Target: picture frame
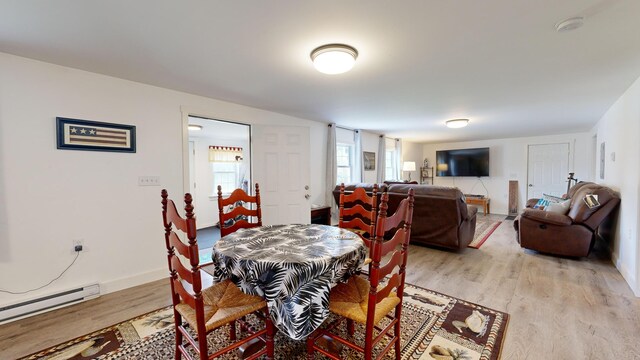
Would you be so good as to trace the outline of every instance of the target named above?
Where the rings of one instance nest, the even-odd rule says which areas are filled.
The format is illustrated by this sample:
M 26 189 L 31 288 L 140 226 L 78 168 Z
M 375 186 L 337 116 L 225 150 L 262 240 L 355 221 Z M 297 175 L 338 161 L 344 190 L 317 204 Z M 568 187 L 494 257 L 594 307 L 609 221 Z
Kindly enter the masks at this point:
M 60 117 L 56 117 L 56 125 L 57 149 L 66 150 L 102 151 L 113 152 L 123 152 L 136 153 L 136 127 L 132 125 L 127 125 L 76 119 Z
M 375 152 L 369 152 L 363 151 L 363 160 L 364 170 L 367 171 L 374 171 L 375 169 Z

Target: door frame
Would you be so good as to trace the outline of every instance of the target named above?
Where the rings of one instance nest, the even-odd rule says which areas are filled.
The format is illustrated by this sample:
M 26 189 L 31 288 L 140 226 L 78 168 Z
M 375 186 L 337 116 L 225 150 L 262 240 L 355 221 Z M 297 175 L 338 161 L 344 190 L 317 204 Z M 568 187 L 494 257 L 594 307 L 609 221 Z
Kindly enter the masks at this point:
M 224 117 L 218 116 L 208 111 L 187 106 L 180 106 L 182 123 L 182 148 L 183 162 L 182 166 L 183 174 L 183 192 L 185 193 L 189 192 L 190 188 L 189 154 L 189 139 L 188 124 L 190 116 L 195 117 L 241 125 L 245 125 L 249 127 L 249 151 L 252 155 L 252 138 L 251 123 L 228 119 Z M 251 161 L 249 165 L 250 172 L 253 180 L 254 173 L 253 164 L 253 156 L 251 156 Z M 249 184 L 249 193 L 252 194 L 253 192 L 251 184 Z

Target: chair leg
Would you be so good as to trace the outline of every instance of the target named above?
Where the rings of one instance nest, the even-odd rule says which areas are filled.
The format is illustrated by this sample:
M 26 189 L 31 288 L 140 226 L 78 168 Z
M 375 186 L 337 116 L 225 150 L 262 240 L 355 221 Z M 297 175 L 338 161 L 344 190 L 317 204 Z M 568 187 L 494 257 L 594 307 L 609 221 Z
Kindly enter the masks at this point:
M 235 320 L 229 323 L 230 328 L 229 337 L 230 341 L 236 341 L 236 324 Z
M 400 340 L 401 329 L 400 325 L 401 313 L 401 304 L 396 307 L 395 316 L 396 320 L 397 320 L 394 326 L 395 346 L 395 358 L 396 360 L 400 360 L 401 343 Z
M 266 356 L 267 360 L 271 360 L 274 359 L 274 342 L 275 328 L 271 319 L 269 313 L 267 309 L 265 309 L 265 313 L 266 333 Z
M 174 308 L 174 314 L 175 330 L 176 334 L 175 339 L 175 360 L 181 360 L 182 356 L 181 355 L 180 348 L 179 348 L 182 343 L 183 339 L 183 337 L 182 333 L 179 328 L 181 324 L 182 320 L 181 316 Z
M 354 321 L 350 319 L 347 319 L 346 323 L 347 325 L 347 332 L 349 336 L 353 336 L 355 332 L 355 330 Z
M 308 336 L 306 341 L 307 345 L 307 360 L 314 360 L 315 357 L 314 352 L 314 348 L 316 336 L 316 332 L 314 332 Z

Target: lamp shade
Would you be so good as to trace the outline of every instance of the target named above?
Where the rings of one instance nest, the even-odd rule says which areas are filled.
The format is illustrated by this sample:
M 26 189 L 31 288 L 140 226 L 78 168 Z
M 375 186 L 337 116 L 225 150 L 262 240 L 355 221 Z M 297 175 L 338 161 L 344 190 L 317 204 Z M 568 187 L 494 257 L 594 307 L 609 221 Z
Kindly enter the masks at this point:
M 405 171 L 414 171 L 416 170 L 416 166 L 415 162 L 411 161 L 406 161 L 403 163 L 403 167 L 402 170 Z
M 358 53 L 356 49 L 350 46 L 342 44 L 329 44 L 318 47 L 311 52 L 310 56 L 316 69 L 320 72 L 327 74 L 339 74 L 349 71 L 354 66 Z
M 442 164 L 437 164 L 437 170 L 441 172 L 445 172 L 448 171 L 448 164 L 444 163 L 440 163 Z

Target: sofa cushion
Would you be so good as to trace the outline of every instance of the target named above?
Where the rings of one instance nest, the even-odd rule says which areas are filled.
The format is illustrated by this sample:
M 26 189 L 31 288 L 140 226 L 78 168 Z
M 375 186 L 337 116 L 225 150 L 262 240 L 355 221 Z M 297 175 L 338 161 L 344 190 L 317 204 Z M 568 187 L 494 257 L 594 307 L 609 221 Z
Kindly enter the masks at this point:
M 544 208 L 544 211 L 557 213 L 559 214 L 566 215 L 569 210 L 571 201 L 570 199 L 564 201 L 556 203 L 549 203 L 549 205 Z

